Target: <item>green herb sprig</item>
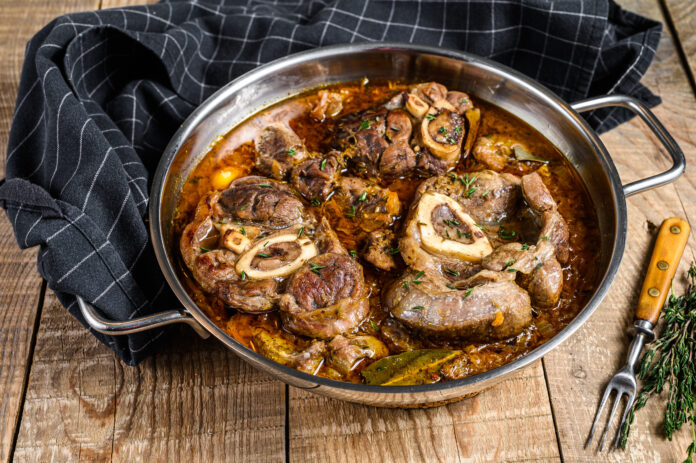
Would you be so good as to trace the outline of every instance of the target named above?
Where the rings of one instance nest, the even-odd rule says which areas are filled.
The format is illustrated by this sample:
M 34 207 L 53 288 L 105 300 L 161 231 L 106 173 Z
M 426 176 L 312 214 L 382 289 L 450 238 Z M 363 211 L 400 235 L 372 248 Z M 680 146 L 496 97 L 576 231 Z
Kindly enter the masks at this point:
M 625 449 L 629 433 L 637 411 L 644 407 L 650 397 L 668 390 L 664 417 L 663 430 L 667 438 L 671 440 L 675 431 L 680 430 L 683 424 L 690 422 L 692 441 L 686 450 L 687 456 L 683 463 L 692 463 L 696 452 L 696 409 L 695 405 L 696 383 L 696 265 L 692 264 L 688 272 L 691 281 L 685 293 L 678 297 L 672 294 L 662 312 L 664 323 L 662 331 L 658 338 L 651 343 L 640 364 L 638 377 L 642 382 L 641 390 L 630 411 L 625 424 L 621 431 L 620 446 Z

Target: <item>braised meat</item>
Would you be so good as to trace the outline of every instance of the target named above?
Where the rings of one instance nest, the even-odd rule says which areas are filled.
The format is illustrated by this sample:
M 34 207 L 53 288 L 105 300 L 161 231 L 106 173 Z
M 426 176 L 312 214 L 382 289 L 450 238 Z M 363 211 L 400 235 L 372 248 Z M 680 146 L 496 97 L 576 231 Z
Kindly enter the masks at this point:
M 372 336 L 366 335 L 336 335 L 328 345 L 329 355 L 329 361 L 332 367 L 344 374 L 348 374 L 360 364 L 363 360 L 368 359 L 376 360 L 389 354 L 387 347 L 378 339 Z
M 448 92 L 447 88 L 435 81 L 411 86 L 408 93 L 398 94 L 381 107 L 349 114 L 339 119 L 334 145 L 343 149 L 348 161 L 348 167 L 353 174 L 369 178 L 377 176 L 388 179 L 409 176 L 417 173 L 423 176 L 442 173 L 454 167 L 462 154 L 467 155 L 473 143 L 473 137 L 479 125 L 480 112 L 474 108 L 471 99 L 463 92 Z
M 539 239 L 547 240 L 555 246 L 556 259 L 563 264 L 567 262 L 569 255 L 569 231 L 566 222 L 558 211 L 556 202 L 553 199 L 538 173 L 534 172 L 522 177 L 521 183 L 522 189 L 522 194 L 532 210 L 536 214 L 541 227 Z
M 386 271 L 391 271 L 397 269 L 397 264 L 395 259 L 399 252 L 397 239 L 392 230 L 388 229 L 380 229 L 372 232 L 368 235 L 365 248 L 364 259 L 379 269 Z
M 251 176 L 233 181 L 229 188 L 221 193 L 211 193 L 200 202 L 195 219 L 182 233 L 181 250 L 184 261 L 204 290 L 215 294 L 228 306 L 250 313 L 266 312 L 277 308 L 285 295 L 286 307 L 289 300 L 284 288 L 287 284 L 292 294 L 296 294 L 298 286 L 309 278 L 303 274 L 303 264 L 310 263 L 310 269 L 322 268 L 326 259 L 339 267 L 336 263 L 347 259 L 350 263 L 344 282 L 350 280 L 356 290 L 348 292 L 356 301 L 347 304 L 339 293 L 326 295 L 338 299 L 326 305 L 337 304 L 344 312 L 332 314 L 333 335 L 344 331 L 335 331 L 336 327 L 349 329 L 361 321 L 365 314 L 364 287 L 362 271 L 357 263 L 343 255 L 345 250 L 324 218 L 319 224 L 284 183 L 262 177 Z M 302 326 L 302 316 L 288 316 L 289 329 L 296 325 Z M 309 323 L 306 333 L 311 335 L 316 323 Z M 286 283 L 289 278 L 296 283 Z
M 291 184 L 306 200 L 311 201 L 315 200 L 324 201 L 329 195 L 337 182 L 340 169 L 340 163 L 341 155 L 337 152 L 330 152 L 325 156 L 315 157 L 301 162 L 293 168 L 291 176 Z
M 369 307 L 362 271 L 358 263 L 348 255 L 327 252 L 310 260 L 289 279 L 286 293 L 281 296 L 280 301 L 281 317 L 285 328 L 295 333 L 311 337 L 326 339 L 351 330 L 357 326 L 367 314 Z
M 427 272 L 419 277 L 420 284 L 406 287 L 398 280 L 385 293 L 384 302 L 394 317 L 413 329 L 430 336 L 469 340 L 480 342 L 508 338 L 518 334 L 531 323 L 532 319 L 530 299 L 528 293 L 511 281 L 506 279 L 496 282 L 485 283 L 465 290 L 452 289 L 453 285 L 447 286 L 438 275 L 432 276 Z M 415 281 L 417 274 L 411 272 L 404 275 L 405 280 Z
M 281 123 L 274 123 L 264 128 L 256 139 L 255 143 L 257 155 L 256 160 L 257 167 L 261 172 L 278 180 L 285 179 L 289 174 L 293 166 L 305 159 L 307 157 L 307 153 L 302 142 L 292 129 Z

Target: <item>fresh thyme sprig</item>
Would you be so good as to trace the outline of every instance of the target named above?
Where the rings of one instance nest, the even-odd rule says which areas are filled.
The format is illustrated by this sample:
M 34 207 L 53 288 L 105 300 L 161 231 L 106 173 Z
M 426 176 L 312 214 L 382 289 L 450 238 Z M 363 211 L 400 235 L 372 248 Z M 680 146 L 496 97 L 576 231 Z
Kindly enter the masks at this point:
M 641 361 L 638 376 L 643 382 L 641 390 L 627 418 L 626 423 L 622 430 L 620 445 L 625 449 L 628 436 L 636 412 L 645 406 L 649 398 L 654 394 L 661 394 L 667 385 L 668 391 L 663 429 L 667 438 L 671 440 L 674 432 L 679 430 L 683 424 L 690 422 L 692 441 L 687 448 L 687 457 L 683 463 L 693 463 L 693 458 L 696 453 L 696 410 L 695 406 L 696 386 L 696 325 L 696 265 L 692 264 L 688 272 L 691 281 L 684 295 L 676 297 L 672 294 L 662 313 L 664 320 L 664 327 L 658 339 L 652 343 Z

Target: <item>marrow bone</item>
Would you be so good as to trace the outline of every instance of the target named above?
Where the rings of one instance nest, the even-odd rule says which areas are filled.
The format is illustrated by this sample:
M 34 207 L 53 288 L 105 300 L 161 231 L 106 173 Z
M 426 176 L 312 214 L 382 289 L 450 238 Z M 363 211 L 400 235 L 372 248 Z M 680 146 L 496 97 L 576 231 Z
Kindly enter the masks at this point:
M 428 192 L 422 196 L 418 204 L 415 219 L 419 227 L 422 245 L 431 252 L 441 255 L 453 257 L 472 262 L 480 262 L 483 257 L 490 254 L 493 250 L 487 238 L 480 230 L 473 219 L 465 213 L 461 205 L 449 197 L 440 193 Z M 433 213 L 436 208 L 443 205 L 448 207 L 457 218 L 469 228 L 472 243 L 465 243 L 444 237 L 436 232 L 432 219 Z
M 240 257 L 236 264 L 236 272 L 241 275 L 243 271 L 249 279 L 263 279 L 279 277 L 285 277 L 295 272 L 307 261 L 318 254 L 318 250 L 312 241 L 304 237 L 298 239 L 296 229 L 289 233 L 283 233 L 261 240 Z M 284 261 L 269 255 L 269 262 L 278 262 L 277 266 L 271 268 L 265 269 L 252 265 L 255 258 L 259 257 L 264 258 L 265 250 L 272 251 L 273 246 L 286 243 L 295 251 L 296 256 L 289 258 Z

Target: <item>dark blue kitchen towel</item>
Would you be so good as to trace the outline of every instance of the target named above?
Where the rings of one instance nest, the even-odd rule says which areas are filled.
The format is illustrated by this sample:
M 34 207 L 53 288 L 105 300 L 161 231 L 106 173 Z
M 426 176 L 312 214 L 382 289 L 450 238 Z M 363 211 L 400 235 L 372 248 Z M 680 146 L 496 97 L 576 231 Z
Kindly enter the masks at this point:
M 465 50 L 505 63 L 540 81 L 568 101 L 605 93 L 630 94 L 653 106 L 661 101 L 639 82 L 654 56 L 662 25 L 623 10 L 611 0 L 503 0 L 430 2 L 420 1 L 311 0 L 231 0 L 166 1 L 153 5 L 77 13 L 58 17 L 28 42 L 7 154 L 6 179 L 0 188 L 0 204 L 5 208 L 21 248 L 39 245 L 38 270 L 70 312 L 80 319 L 74 295 L 81 295 L 108 318 L 122 321 L 178 306 L 162 276 L 149 241 L 146 220 L 150 180 L 166 142 L 191 111 L 225 83 L 263 63 L 309 48 L 332 44 L 367 41 L 405 41 Z M 154 351 L 164 331 L 156 331 L 121 337 L 94 335 L 115 350 L 128 364 L 135 364 Z M 595 112 L 588 119 L 598 131 L 608 130 L 629 117 L 623 110 Z

